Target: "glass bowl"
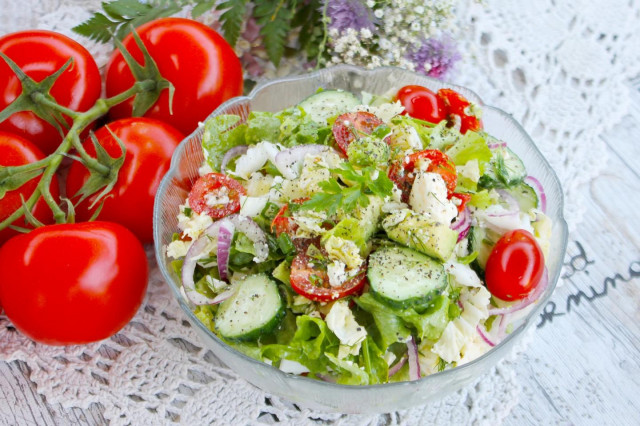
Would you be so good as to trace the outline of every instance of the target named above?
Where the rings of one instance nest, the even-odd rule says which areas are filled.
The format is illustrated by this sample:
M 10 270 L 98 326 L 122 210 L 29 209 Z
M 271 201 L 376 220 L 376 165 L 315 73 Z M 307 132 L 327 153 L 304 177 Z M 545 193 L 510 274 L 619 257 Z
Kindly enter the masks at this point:
M 221 105 L 210 115 L 237 114 L 245 120 L 251 110 L 275 112 L 294 105 L 315 92 L 319 88 L 342 89 L 356 93 L 364 91 L 378 95 L 411 84 L 426 86 L 434 91 L 444 87 L 451 87 L 482 107 L 484 128 L 493 136 L 508 142 L 510 148 L 520 156 L 530 174 L 538 178 L 543 185 L 547 195 L 547 212 L 554 224 L 549 257 L 547 261 L 550 283 L 537 305 L 525 317 L 515 324 L 512 332 L 501 342 L 482 356 L 464 365 L 428 376 L 415 381 L 363 386 L 338 385 L 287 373 L 243 354 L 224 343 L 195 317 L 180 290 L 180 278 L 173 272 L 166 254 L 166 248 L 177 229 L 177 214 L 193 183 L 199 177 L 198 170 L 204 160 L 201 144 L 203 128 L 197 129 L 179 145 L 172 157 L 171 167 L 162 182 L 156 196 L 153 221 L 156 258 L 163 275 L 187 318 L 200 336 L 202 343 L 233 371 L 260 389 L 308 408 L 345 413 L 384 413 L 421 405 L 455 391 L 474 381 L 502 359 L 536 320 L 538 313 L 554 291 L 560 273 L 567 242 L 567 226 L 563 216 L 563 194 L 558 178 L 532 140 L 518 123 L 508 114 L 496 108 L 484 105 L 476 94 L 468 89 L 449 84 L 402 69 L 390 67 L 367 70 L 353 66 L 341 65 L 304 75 L 274 80 L 257 86 L 248 96 L 234 98 Z

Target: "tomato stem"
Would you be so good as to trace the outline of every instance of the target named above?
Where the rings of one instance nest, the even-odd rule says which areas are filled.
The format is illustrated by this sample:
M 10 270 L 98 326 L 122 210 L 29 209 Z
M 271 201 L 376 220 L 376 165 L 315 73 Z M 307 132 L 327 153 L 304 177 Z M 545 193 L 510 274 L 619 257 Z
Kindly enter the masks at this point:
M 125 101 L 139 93 L 154 90 L 158 82 L 150 79 L 135 82 L 131 88 L 110 98 L 98 100 L 95 105 L 85 112 L 76 112 L 60 106 L 48 100 L 44 95 L 38 94 L 33 95 L 35 100 L 73 118 L 73 124 L 54 153 L 39 161 L 25 165 L 14 167 L 5 167 L 0 169 L 0 173 L 8 176 L 18 173 L 45 168 L 37 187 L 26 202 L 0 223 L 0 230 L 4 229 L 16 220 L 25 215 L 25 208 L 32 210 L 39 198 L 43 198 L 53 213 L 56 223 L 66 223 L 66 215 L 50 192 L 51 183 L 64 158 L 72 148 L 76 148 L 86 166 L 106 175 L 110 172 L 110 168 L 88 155 L 82 146 L 79 135 L 94 121 L 107 113 L 112 107 Z
M 40 92 L 36 92 L 32 94 L 32 98 L 37 104 L 43 105 L 61 113 L 69 117 L 74 120 L 78 117 L 80 113 L 71 109 L 58 104 L 57 102 L 51 100 L 44 94 Z

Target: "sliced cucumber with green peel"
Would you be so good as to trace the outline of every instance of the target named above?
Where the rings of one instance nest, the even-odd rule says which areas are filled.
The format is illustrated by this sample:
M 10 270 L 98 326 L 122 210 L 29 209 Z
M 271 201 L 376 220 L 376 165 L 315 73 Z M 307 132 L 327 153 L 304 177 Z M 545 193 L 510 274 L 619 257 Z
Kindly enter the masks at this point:
M 255 340 L 260 336 L 271 332 L 279 323 L 284 314 L 283 302 L 277 284 L 265 274 L 258 274 L 249 276 L 237 284 L 238 288 L 235 294 L 228 299 L 221 303 L 215 317 L 215 328 L 221 336 L 230 340 Z
M 486 165 L 484 173 L 480 178 L 478 185 L 483 188 L 505 188 L 520 184 L 527 175 L 526 169 L 520 158 L 512 151 L 506 147 L 498 147 L 493 150 L 491 161 Z
M 423 305 L 439 294 L 446 287 L 448 282 L 446 273 L 443 265 L 430 257 L 406 247 L 396 246 L 387 246 L 379 249 L 370 255 L 367 275 L 370 283 L 370 293 L 381 302 L 393 307 L 402 308 L 418 305 Z
M 350 92 L 334 90 L 326 90 L 310 96 L 298 104 L 311 118 L 314 121 L 322 125 L 326 125 L 328 119 L 335 116 L 346 112 L 361 104 L 361 101 Z
M 527 212 L 534 208 L 538 208 L 539 202 L 538 196 L 533 188 L 529 185 L 523 182 L 519 184 L 505 189 L 517 202 L 522 212 Z

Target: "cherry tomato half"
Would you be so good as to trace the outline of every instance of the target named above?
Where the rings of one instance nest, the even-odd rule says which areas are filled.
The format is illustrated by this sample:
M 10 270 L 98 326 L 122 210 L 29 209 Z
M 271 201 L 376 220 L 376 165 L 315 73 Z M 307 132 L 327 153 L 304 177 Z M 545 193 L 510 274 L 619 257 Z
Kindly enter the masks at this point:
M 438 123 L 443 120 L 447 119 L 447 115 L 443 99 L 427 88 L 419 85 L 410 85 L 400 88 L 396 95 L 397 98 L 405 108 L 405 113 L 412 117 L 434 123 Z
M 215 219 L 219 219 L 227 216 L 240 210 L 240 195 L 246 195 L 246 189 L 237 181 L 226 175 L 218 173 L 210 173 L 199 178 L 193 186 L 189 194 L 189 205 L 197 214 L 206 214 Z
M 330 285 L 329 278 L 326 271 L 314 266 L 315 260 L 309 257 L 306 253 L 310 244 L 316 245 L 322 252 L 323 250 L 317 239 L 310 239 L 306 244 L 298 245 L 298 253 L 294 258 L 292 262 L 290 280 L 293 290 L 297 293 L 311 300 L 322 302 L 326 302 L 339 299 L 355 293 L 362 289 L 366 282 L 366 266 L 363 266 L 356 276 L 348 280 L 338 287 L 333 287 Z
M 73 62 L 59 77 L 50 91 L 51 96 L 61 105 L 76 111 L 85 111 L 94 105 L 101 92 L 101 76 L 94 59 L 86 49 L 73 40 L 59 33 L 40 30 L 32 30 L 9 34 L 0 38 L 0 51 L 13 60 L 26 74 L 37 82 L 41 81 L 61 68 L 69 58 L 73 58 Z M 46 154 L 52 153 L 58 146 L 62 138 L 57 129 L 31 112 L 16 112 L 0 124 L 0 130 L 10 132 L 28 139 Z M 23 92 L 17 76 L 1 58 L 0 61 L 0 109 L 1 111 Z
M 332 128 L 332 131 L 337 144 L 345 154 L 350 143 L 362 134 L 370 134 L 379 126 L 383 124 L 383 121 L 372 113 L 360 111 L 361 112 L 346 113 L 338 116 Z
M 460 133 L 465 134 L 468 130 L 475 131 L 482 129 L 482 122 L 475 116 L 469 114 L 468 108 L 471 105 L 469 101 L 457 92 L 451 89 L 440 89 L 436 95 L 441 98 L 446 107 L 446 111 L 449 116 L 456 115 L 460 117 L 461 122 Z M 450 121 L 453 119 L 450 116 Z
M 33 144 L 27 140 L 13 134 L 4 132 L 0 132 L 0 166 L 18 166 L 34 162 L 44 158 L 44 154 Z M 0 200 L 0 222 L 8 217 L 21 206 L 22 201 L 21 196 L 25 201 L 31 196 L 39 181 L 39 176 L 29 181 L 19 188 L 12 191 L 8 191 Z M 44 199 L 40 198 L 36 203 L 32 211 L 33 215 L 41 222 L 48 224 L 53 222 L 53 217 L 52 213 Z M 11 237 L 19 234 L 19 232 L 9 228 L 5 228 L 0 233 L 0 246 Z M 57 199 L 59 191 L 57 179 L 54 178 L 51 183 L 50 190 L 53 196 Z M 12 223 L 12 225 L 25 228 L 29 227 L 23 218 Z
M 436 173 L 440 174 L 447 187 L 448 197 L 450 199 L 457 184 L 457 172 L 454 164 L 448 156 L 441 151 L 436 149 L 429 149 L 417 152 L 405 157 L 402 167 L 393 164 L 389 169 L 388 174 L 390 179 L 395 182 L 398 187 L 402 192 L 402 201 L 408 202 L 415 177 L 414 171 L 417 163 L 421 160 L 430 160 L 429 164 L 427 168 L 427 172 Z
M 173 127 L 160 121 L 141 117 L 116 120 L 98 130 L 95 135 L 101 146 L 114 158 L 121 156 L 121 149 L 112 133 L 122 141 L 126 149 L 125 161 L 119 172 L 117 182 L 107 197 L 98 218 L 102 220 L 116 222 L 128 228 L 144 243 L 152 241 L 153 230 L 152 221 L 154 199 L 161 180 L 168 169 L 173 152 L 184 136 Z M 79 162 L 74 162 L 69 171 L 66 184 L 67 195 L 74 196 L 90 176 L 89 170 Z M 95 194 L 76 206 L 76 216 L 79 221 L 88 221 L 94 211 L 90 206 L 99 194 Z M 89 140 L 85 140 L 84 147 L 89 155 L 95 158 L 96 154 L 94 144 Z
M 175 91 L 171 113 L 169 102 L 169 90 L 164 90 L 154 105 L 146 112 L 145 116 L 163 121 L 172 125 L 185 134 L 189 134 L 219 105 L 226 100 L 242 94 L 243 86 L 243 74 L 240 62 L 232 48 L 217 32 L 203 24 L 189 19 L 177 18 L 162 18 L 140 26 L 137 31 L 146 48 L 154 59 L 162 76 L 174 85 Z M 123 92 L 131 87 L 135 81 L 120 51 L 115 51 L 106 68 L 106 96 L 113 96 Z M 111 118 L 131 117 L 132 112 L 133 98 L 113 108 L 110 113 Z M 142 62 L 143 57 L 132 36 L 128 35 L 122 43 L 138 62 Z
M 104 339 L 118 332 L 135 315 L 145 296 L 148 276 L 147 258 L 142 245 L 130 231 L 118 224 L 105 222 L 50 225 L 13 238 L 0 248 L 0 297 L 6 314 L 19 331 L 38 342 L 53 345 L 83 344 Z
M 525 230 L 517 229 L 506 233 L 497 242 L 489 255 L 486 266 L 485 275 L 488 290 L 497 298 L 508 301 L 519 300 L 529 295 L 538 284 L 542 277 L 544 268 L 544 258 L 540 247 L 532 234 Z

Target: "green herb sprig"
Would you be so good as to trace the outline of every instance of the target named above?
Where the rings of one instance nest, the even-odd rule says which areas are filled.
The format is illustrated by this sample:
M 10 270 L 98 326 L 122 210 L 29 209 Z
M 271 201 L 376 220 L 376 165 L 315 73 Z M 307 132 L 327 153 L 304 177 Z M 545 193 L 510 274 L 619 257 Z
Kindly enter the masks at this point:
M 384 172 L 372 167 L 368 167 L 358 171 L 350 164 L 346 162 L 341 164 L 339 168 L 331 169 L 331 173 L 341 178 L 342 184 L 334 177 L 319 183 L 322 192 L 317 193 L 309 200 L 302 204 L 300 208 L 321 211 L 327 211 L 330 217 L 340 210 L 347 213 L 353 210 L 358 206 L 365 207 L 369 205 L 368 195 L 375 195 L 383 198 L 392 195 L 393 183 Z

